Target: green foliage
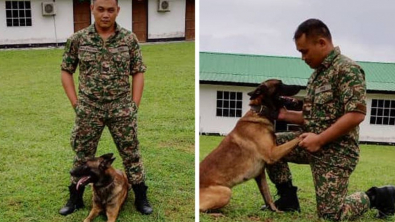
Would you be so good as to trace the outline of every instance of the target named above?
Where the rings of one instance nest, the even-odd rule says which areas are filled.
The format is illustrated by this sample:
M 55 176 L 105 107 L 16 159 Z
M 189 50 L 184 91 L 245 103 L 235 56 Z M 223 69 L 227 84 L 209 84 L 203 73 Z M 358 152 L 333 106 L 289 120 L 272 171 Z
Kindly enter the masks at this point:
M 302 213 L 284 213 L 278 214 L 268 211 L 261 211 L 260 208 L 264 203 L 257 186 L 253 179 L 232 189 L 232 197 L 230 202 L 227 206 L 217 211 L 223 215 L 218 216 L 214 216 L 200 212 L 200 222 L 217 221 L 225 222 L 228 221 L 254 221 L 277 222 L 301 222 L 324 221 L 318 218 L 316 211 L 315 192 L 310 167 L 306 165 L 291 164 L 290 166 L 293 177 L 293 181 L 294 185 L 298 186 L 298 194 Z M 360 161 L 350 180 L 349 187 L 349 194 L 353 193 L 357 191 L 365 191 L 373 186 L 379 186 L 391 184 L 395 186 L 395 172 L 393 168 L 395 155 L 395 147 L 387 146 L 361 145 L 361 154 Z M 218 145 L 223 138 L 218 136 L 200 136 L 200 161 Z M 377 210 L 370 210 L 361 217 L 353 221 L 362 222 L 383 221 L 375 218 Z M 276 194 L 276 189 L 272 183 L 268 181 L 272 196 Z M 395 221 L 394 216 L 388 221 Z
M 91 207 L 91 188 L 87 188 L 84 197 L 86 207 L 69 216 L 64 217 L 58 214 L 58 210 L 63 206 L 68 198 L 69 173 L 74 155 L 69 140 L 74 121 L 74 112 L 63 90 L 60 79 L 60 66 L 63 49 L 42 49 L 38 50 L 0 50 L 0 176 L 2 180 L 0 188 L 0 222 L 16 221 L 21 222 L 33 221 L 42 222 L 67 221 L 83 221 Z M 194 42 L 147 45 L 143 45 L 142 50 L 148 69 L 145 75 L 145 89 L 139 112 L 139 137 L 141 151 L 147 174 L 148 196 L 155 211 L 152 215 L 144 216 L 137 212 L 133 204 L 135 195 L 131 191 L 117 221 L 194 221 L 194 110 Z M 112 152 L 116 154 L 115 167 L 122 169 L 121 160 L 107 128 L 103 133 L 96 155 Z M 99 216 L 95 221 L 106 221 L 105 216 Z M 78 73 L 74 77 L 77 84 Z

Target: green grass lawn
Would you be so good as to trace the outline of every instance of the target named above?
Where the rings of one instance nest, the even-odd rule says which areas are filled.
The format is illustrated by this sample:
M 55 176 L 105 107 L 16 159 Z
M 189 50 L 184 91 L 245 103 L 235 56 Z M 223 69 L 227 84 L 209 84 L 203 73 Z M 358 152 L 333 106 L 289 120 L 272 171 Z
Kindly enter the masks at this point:
M 219 217 L 215 217 L 200 212 L 200 221 L 254 221 L 277 222 L 301 222 L 324 221 L 317 218 L 315 196 L 310 167 L 306 165 L 289 164 L 293 175 L 293 181 L 294 185 L 298 186 L 298 194 L 302 213 L 288 213 L 278 214 L 267 211 L 260 211 L 260 207 L 264 204 L 256 184 L 253 179 L 232 189 L 232 197 L 230 203 L 219 211 L 223 215 Z M 390 184 L 395 185 L 395 172 L 394 168 L 395 150 L 395 146 L 385 146 L 361 145 L 361 156 L 360 161 L 350 180 L 349 193 L 360 191 L 365 191 L 373 186 L 380 186 Z M 215 136 L 200 136 L 200 161 L 219 144 L 223 137 Z M 375 218 L 376 210 L 371 210 L 355 221 L 363 222 L 382 221 Z M 276 191 L 273 184 L 269 182 L 271 193 L 273 197 Z M 395 221 L 394 216 L 387 221 Z
M 63 206 L 68 198 L 69 173 L 74 155 L 69 142 L 70 135 L 74 122 L 75 115 L 63 90 L 60 79 L 60 66 L 63 49 L 41 49 L 37 50 L 6 50 L 0 51 L 0 222 L 26 222 L 83 221 L 91 207 L 91 187 L 86 190 L 84 197 L 86 207 L 71 215 L 65 217 L 58 214 L 58 210 Z M 191 42 L 148 45 L 142 45 L 143 56 L 148 69 L 145 75 L 145 89 L 139 112 L 139 137 L 143 159 L 147 174 L 148 196 L 154 210 L 153 215 L 143 216 L 137 212 L 133 204 L 134 196 L 132 191 L 119 216 L 118 221 L 195 221 L 194 204 L 194 136 L 194 77 L 194 52 L 195 44 Z M 117 168 L 122 168 L 121 161 L 107 128 L 103 133 L 98 149 L 97 155 L 114 152 L 117 158 L 113 165 Z M 99 216 L 95 221 L 106 221 L 105 216 Z

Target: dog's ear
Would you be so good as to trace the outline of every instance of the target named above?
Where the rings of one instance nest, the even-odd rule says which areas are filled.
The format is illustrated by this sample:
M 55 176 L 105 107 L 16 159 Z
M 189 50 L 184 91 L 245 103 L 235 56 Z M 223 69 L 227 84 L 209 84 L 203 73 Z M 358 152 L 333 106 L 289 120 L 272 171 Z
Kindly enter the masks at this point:
M 300 91 L 301 87 L 296 85 L 287 85 L 282 83 L 280 87 L 279 94 L 280 92 L 280 96 L 293 96 L 295 95 Z
M 114 157 L 110 159 L 103 159 L 100 163 L 99 169 L 100 168 L 102 170 L 107 170 L 105 169 L 109 168 L 116 158 Z
M 108 153 L 110 154 L 107 154 L 100 156 L 101 160 L 99 168 L 102 170 L 104 170 L 108 168 L 109 168 L 116 158 L 115 157 L 114 158 L 112 153 Z
M 100 157 L 100 158 L 107 159 L 111 159 L 113 157 L 113 153 L 108 153 L 106 154 L 105 154 L 101 156 Z
M 265 94 L 263 93 L 267 93 L 268 89 L 267 89 L 266 85 L 260 84 L 262 85 L 259 85 L 256 89 L 252 91 L 247 94 L 248 95 L 250 96 L 250 100 L 252 100 L 256 98 L 260 95 Z
M 247 93 L 247 95 L 251 97 L 255 94 L 257 94 L 258 89 L 259 91 L 259 86 L 254 90 L 252 91 Z

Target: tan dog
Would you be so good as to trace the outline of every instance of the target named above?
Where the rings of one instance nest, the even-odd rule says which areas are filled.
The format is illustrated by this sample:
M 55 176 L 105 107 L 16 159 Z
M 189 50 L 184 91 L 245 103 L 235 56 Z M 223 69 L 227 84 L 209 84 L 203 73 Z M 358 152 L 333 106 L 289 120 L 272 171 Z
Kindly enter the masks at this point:
M 273 119 L 277 117 L 278 111 L 283 105 L 279 96 L 292 96 L 299 92 L 299 86 L 288 86 L 284 84 L 279 80 L 272 79 L 264 82 L 255 90 L 249 93 L 251 109 L 238 121 L 235 127 L 223 140 L 218 147 L 209 154 L 200 164 L 200 211 L 205 211 L 220 208 L 228 204 L 231 197 L 231 188 L 236 185 L 253 178 L 255 178 L 263 198 L 267 206 L 273 211 L 278 211 L 272 200 L 265 175 L 265 164 L 273 164 L 291 151 L 299 143 L 299 139 L 295 139 L 280 146 L 276 146 L 276 137 L 274 132 Z
M 81 177 L 77 184 L 77 191 L 80 186 L 85 186 L 91 182 L 93 185 L 93 206 L 88 216 L 83 222 L 90 222 L 103 211 L 105 211 L 107 216 L 107 222 L 115 222 L 121 207 L 126 199 L 130 185 L 124 172 L 114 169 L 111 165 L 115 158 L 111 152 L 110 154 L 106 154 L 99 157 L 88 160 L 82 165 L 74 169 L 70 173 L 71 175 L 77 177 Z

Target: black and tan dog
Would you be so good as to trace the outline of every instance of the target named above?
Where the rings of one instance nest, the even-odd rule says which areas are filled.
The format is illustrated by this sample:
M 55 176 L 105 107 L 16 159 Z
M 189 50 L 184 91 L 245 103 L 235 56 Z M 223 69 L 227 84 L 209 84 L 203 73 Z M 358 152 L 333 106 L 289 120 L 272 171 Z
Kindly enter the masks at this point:
M 297 86 L 288 86 L 284 84 L 279 80 L 272 79 L 264 82 L 260 85 L 254 91 L 249 93 L 251 109 L 238 121 L 235 127 L 223 140 L 216 149 L 211 152 L 200 164 L 200 211 L 205 211 L 220 208 L 226 205 L 230 200 L 232 187 L 250 179 L 255 178 L 263 198 L 267 206 L 273 211 L 278 211 L 274 204 L 270 194 L 266 180 L 264 168 L 266 164 L 273 164 L 281 158 L 289 153 L 299 142 L 298 138 L 277 147 L 274 132 L 273 120 L 277 117 L 279 109 L 284 105 L 279 96 L 292 96 L 298 93 L 300 88 Z
M 124 172 L 113 168 L 111 165 L 115 158 L 112 153 L 87 160 L 83 165 L 73 169 L 70 173 L 72 176 L 81 178 L 77 184 L 77 191 L 80 186 L 85 186 L 90 183 L 92 183 L 93 195 L 93 206 L 88 216 L 83 222 L 89 222 L 99 215 L 102 211 L 106 212 L 108 222 L 115 222 L 121 207 L 126 199 L 130 185 Z

